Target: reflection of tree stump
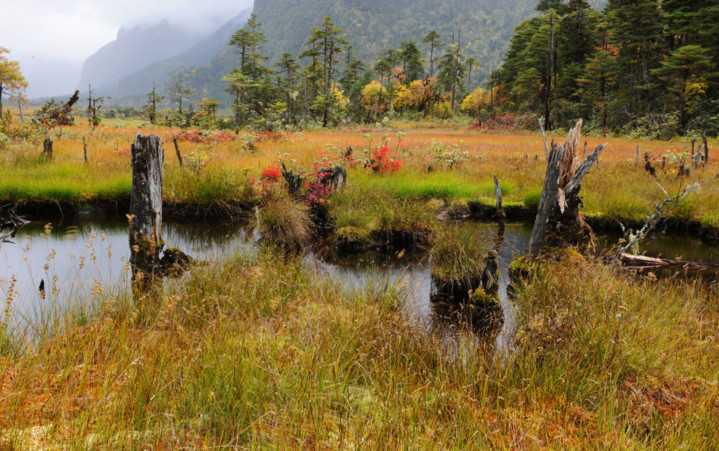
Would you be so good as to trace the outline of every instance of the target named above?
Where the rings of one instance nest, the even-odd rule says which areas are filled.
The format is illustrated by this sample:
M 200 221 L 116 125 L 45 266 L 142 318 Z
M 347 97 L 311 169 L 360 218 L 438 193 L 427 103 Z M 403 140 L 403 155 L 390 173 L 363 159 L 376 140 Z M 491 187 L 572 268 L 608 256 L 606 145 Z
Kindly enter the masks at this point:
M 52 160 L 53 156 L 53 143 L 52 139 L 48 138 L 46 138 L 43 143 L 43 156 L 51 160 Z
M 131 147 L 133 176 L 130 209 L 131 221 L 129 230 L 131 253 L 131 263 L 137 269 L 151 273 L 159 264 L 159 253 L 164 244 L 161 235 L 162 213 L 163 153 L 162 141 L 153 133 L 150 137 L 139 135 Z
M 533 254 L 546 247 L 564 247 L 577 244 L 592 232 L 579 211 L 582 200 L 579 196 L 582 178 L 587 174 L 591 167 L 597 160 L 605 145 L 598 146 L 590 156 L 580 165 L 577 155 L 581 136 L 581 119 L 570 132 L 564 145 L 559 147 L 553 144 L 549 157 L 542 194 L 530 242 L 530 250 Z

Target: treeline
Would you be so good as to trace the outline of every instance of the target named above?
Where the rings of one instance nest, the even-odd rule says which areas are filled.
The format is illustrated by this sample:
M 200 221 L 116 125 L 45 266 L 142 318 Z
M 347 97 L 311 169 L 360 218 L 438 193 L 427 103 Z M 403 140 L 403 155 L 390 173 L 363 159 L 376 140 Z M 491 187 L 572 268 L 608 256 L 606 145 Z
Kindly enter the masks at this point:
M 609 0 L 603 12 L 596 11 L 585 0 L 555 1 L 541 0 L 536 8 L 543 14 L 524 22 L 516 28 L 504 64 L 492 73 L 487 92 L 476 93 L 471 110 L 480 120 L 504 112 L 521 113 L 528 112 L 545 116 L 546 128 L 566 127 L 581 117 L 592 128 L 624 133 L 636 131 L 659 138 L 694 132 L 716 134 L 719 129 L 719 3 L 715 0 Z
M 278 63 L 270 65 L 262 47 L 267 41 L 261 24 L 253 14 L 246 25 L 234 34 L 228 45 L 235 50 L 237 66 L 222 77 L 225 88 L 232 96 L 232 120 L 215 120 L 218 102 L 208 96 L 193 105 L 189 100 L 197 94 L 190 86 L 190 78 L 180 71 L 168 84 L 162 97 L 154 90 L 149 94 L 145 110 L 151 121 L 162 120 L 156 106 L 163 101 L 174 105 L 177 109 L 165 119 L 175 125 L 186 126 L 276 129 L 280 127 L 316 124 L 327 126 L 353 122 L 372 122 L 400 114 L 423 116 L 449 117 L 458 112 L 467 87 L 476 82 L 478 63 L 474 58 L 466 58 L 462 49 L 460 32 L 446 41 L 434 30 L 422 37 L 422 41 L 405 41 L 397 48 L 386 49 L 372 65 L 360 60 L 353 46 L 329 16 L 318 26 L 312 27 L 300 54 L 283 53 Z

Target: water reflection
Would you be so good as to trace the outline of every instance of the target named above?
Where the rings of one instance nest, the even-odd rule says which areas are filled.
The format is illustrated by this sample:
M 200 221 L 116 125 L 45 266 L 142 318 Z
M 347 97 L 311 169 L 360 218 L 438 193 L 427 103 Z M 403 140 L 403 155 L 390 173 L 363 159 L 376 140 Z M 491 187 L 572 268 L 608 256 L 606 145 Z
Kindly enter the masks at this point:
M 14 318 L 22 322 L 31 323 L 45 320 L 64 311 L 69 307 L 92 297 L 120 297 L 126 294 L 130 288 L 131 273 L 128 265 L 130 254 L 127 221 L 95 221 L 50 223 L 36 222 L 28 224 L 17 236 L 14 243 L 3 243 L 0 247 L 0 294 L 4 301 L 10 300 Z M 162 235 L 168 246 L 179 248 L 198 259 L 209 260 L 225 255 L 239 246 L 250 246 L 248 238 L 241 227 L 230 225 L 215 227 L 208 225 L 195 226 L 164 224 Z
M 3 301 L 10 300 L 14 318 L 26 324 L 41 321 L 61 313 L 74 304 L 89 299 L 121 297 L 129 294 L 131 275 L 129 265 L 128 226 L 126 221 L 109 220 L 94 221 L 86 219 L 81 221 L 55 223 L 33 222 L 21 230 L 13 244 L 3 243 L 0 247 L 0 295 Z M 439 309 L 430 302 L 433 292 L 431 265 L 424 256 L 408 253 L 388 255 L 370 253 L 342 260 L 327 254 L 308 253 L 304 261 L 319 277 L 332 278 L 344 289 L 353 292 L 361 292 L 372 286 L 401 288 L 404 297 L 403 312 L 410 321 L 424 331 L 431 332 L 441 323 L 447 340 L 454 346 L 461 346 L 453 337 L 457 334 L 457 321 L 440 321 L 436 314 Z M 250 237 L 240 224 L 209 225 L 164 224 L 163 237 L 169 247 L 177 247 L 198 260 L 212 260 L 231 255 L 234 251 L 254 252 L 258 237 L 253 233 Z M 512 260 L 526 251 L 532 228 L 524 225 L 507 225 L 503 240 L 498 250 L 499 286 L 503 324 L 496 336 L 496 349 L 499 354 L 511 353 L 511 339 L 516 333 L 516 307 L 508 300 L 507 289 L 509 282 L 508 267 Z M 703 245 L 695 240 L 658 234 L 644 247 L 649 255 L 719 263 L 719 249 Z M 476 228 L 488 237 L 488 244 L 497 233 L 497 225 L 467 222 L 461 226 Z M 471 316 L 477 312 L 456 309 L 448 314 L 446 308 L 441 317 L 470 319 L 469 325 L 482 316 Z M 617 237 L 604 237 L 598 240 L 601 248 L 617 242 Z M 463 340 L 461 347 L 471 349 L 475 344 Z M 185 279 L 181 280 L 167 283 L 183 283 Z

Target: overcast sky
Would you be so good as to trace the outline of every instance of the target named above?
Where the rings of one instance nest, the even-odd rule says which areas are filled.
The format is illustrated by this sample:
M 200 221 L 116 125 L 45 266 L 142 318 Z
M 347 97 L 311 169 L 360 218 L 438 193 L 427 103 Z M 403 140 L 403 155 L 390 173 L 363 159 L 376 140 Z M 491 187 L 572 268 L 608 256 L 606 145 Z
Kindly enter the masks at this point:
M 205 31 L 218 26 L 252 5 L 253 0 L 28 0 L 2 0 L 0 11 L 0 46 L 11 49 L 10 58 L 15 55 L 82 61 L 108 42 L 114 40 L 120 27 L 125 24 L 135 25 L 140 23 L 156 21 L 168 16 L 172 21 Z

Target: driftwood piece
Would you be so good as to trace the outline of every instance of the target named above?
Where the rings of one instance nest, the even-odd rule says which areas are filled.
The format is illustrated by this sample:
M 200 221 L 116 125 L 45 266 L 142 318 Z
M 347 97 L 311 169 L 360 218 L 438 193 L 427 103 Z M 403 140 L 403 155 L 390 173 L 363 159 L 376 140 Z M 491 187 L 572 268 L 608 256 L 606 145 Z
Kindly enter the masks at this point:
M 49 159 L 53 159 L 53 143 L 52 139 L 48 138 L 46 138 L 43 143 L 43 156 Z
M 132 253 L 131 261 L 133 265 L 141 269 L 146 270 L 156 267 L 159 262 L 159 253 L 164 244 L 161 235 L 162 212 L 163 170 L 163 154 L 162 141 L 156 135 L 144 136 L 139 134 L 131 147 L 132 167 L 132 186 L 130 210 L 130 216 L 131 220 L 129 234 Z
M 689 271 L 704 271 L 719 272 L 719 264 L 685 261 L 668 259 L 621 253 L 620 260 L 624 266 L 628 268 L 669 269 L 679 269 Z
M 658 224 L 663 220 L 691 194 L 696 192 L 701 188 L 698 183 L 684 188 L 675 196 L 670 197 L 666 190 L 659 184 L 657 184 L 664 194 L 665 198 L 663 202 L 655 206 L 655 211 L 650 214 L 642 228 L 637 231 L 629 230 L 625 230 L 624 226 L 620 224 L 625 233 L 626 244 L 620 246 L 615 257 L 616 260 L 620 259 L 620 256 L 631 249 L 635 249 L 634 252 L 638 254 L 638 244 L 651 233 Z
M 607 145 L 599 145 L 592 154 L 579 166 L 577 155 L 581 138 L 581 129 L 582 123 L 581 119 L 570 132 L 564 145 L 559 147 L 553 146 L 549 157 L 542 194 L 530 242 L 530 252 L 535 253 L 546 247 L 564 247 L 577 244 L 584 238 L 591 234 L 591 230 L 584 220 L 579 210 L 582 200 L 579 196 L 582 179 L 589 171 L 593 164 L 597 162 L 599 155 Z
M 305 181 L 305 177 L 302 173 L 298 171 L 293 168 L 287 169 L 287 168 L 284 162 L 281 162 L 281 172 L 282 176 L 286 183 L 288 190 L 289 194 L 294 195 L 299 195 L 301 191 Z
M 181 154 L 179 147 L 177 137 L 173 138 L 174 147 L 176 151 L 177 159 L 178 157 L 179 164 L 182 169 L 183 165 L 183 162 Z
M 19 230 L 30 222 L 16 214 L 14 210 L 10 209 L 4 214 L 0 215 L 0 233 L 7 229 L 10 231 L 0 236 L 0 243 L 13 243 L 8 238 L 14 238 Z

